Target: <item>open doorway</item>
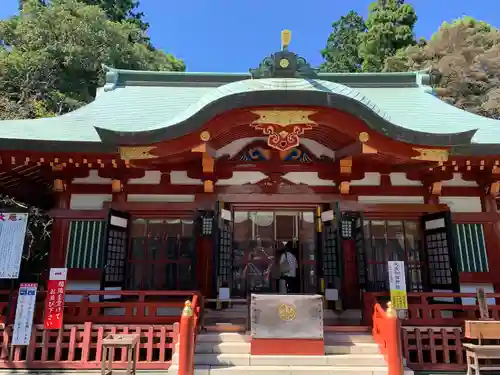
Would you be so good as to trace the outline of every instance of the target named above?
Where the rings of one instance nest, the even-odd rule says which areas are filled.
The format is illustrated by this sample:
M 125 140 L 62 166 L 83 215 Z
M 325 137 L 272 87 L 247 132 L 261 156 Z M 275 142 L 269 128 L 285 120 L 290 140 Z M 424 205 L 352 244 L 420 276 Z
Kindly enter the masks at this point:
M 295 258 L 297 265 L 296 272 L 293 273 L 293 289 L 295 293 L 317 293 L 316 235 L 314 223 L 314 215 L 312 211 L 234 211 L 234 233 L 232 285 L 232 296 L 246 297 L 249 293 L 276 293 L 279 289 L 280 270 L 276 265 L 285 251 L 291 254 Z

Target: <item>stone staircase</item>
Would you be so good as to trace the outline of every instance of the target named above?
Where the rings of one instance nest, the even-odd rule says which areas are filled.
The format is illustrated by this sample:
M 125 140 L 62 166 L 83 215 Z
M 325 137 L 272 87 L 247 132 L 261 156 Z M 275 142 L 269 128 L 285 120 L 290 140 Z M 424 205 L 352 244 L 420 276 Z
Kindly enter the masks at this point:
M 195 375 L 239 374 L 244 375 L 262 374 L 297 375 L 301 374 L 326 375 L 348 374 L 359 375 L 387 375 L 387 367 L 383 356 L 378 353 L 378 347 L 368 331 L 362 332 L 358 329 L 351 331 L 344 329 L 332 332 L 325 332 L 325 356 L 262 356 L 250 355 L 250 336 L 244 332 L 205 332 L 198 335 L 195 353 Z M 176 350 L 169 373 L 176 374 L 178 369 L 178 351 Z M 412 370 L 405 370 L 405 375 L 413 374 Z

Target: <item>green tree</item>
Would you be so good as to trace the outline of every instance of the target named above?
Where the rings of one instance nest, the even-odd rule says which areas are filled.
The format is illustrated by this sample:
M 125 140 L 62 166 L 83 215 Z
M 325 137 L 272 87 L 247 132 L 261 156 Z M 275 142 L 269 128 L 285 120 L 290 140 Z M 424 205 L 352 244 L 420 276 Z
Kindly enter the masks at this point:
M 366 31 L 366 26 L 362 17 L 356 11 L 350 11 L 347 15 L 343 16 L 332 24 L 333 31 L 328 38 L 326 48 L 320 52 L 325 60 L 325 62 L 321 64 L 320 69 L 323 72 L 357 72 L 361 71 L 362 60 L 358 52 L 358 44 L 359 34 Z
M 467 16 L 449 23 L 444 23 L 425 45 L 411 46 L 399 51 L 396 55 L 387 59 L 385 65 L 385 71 L 411 71 L 429 69 L 432 77 L 432 83 L 436 94 L 449 103 L 463 109 L 485 116 L 500 119 L 500 31 L 486 23 Z
M 367 31 L 359 35 L 359 54 L 362 59 L 362 67 L 363 71 L 377 72 L 383 69 L 386 58 L 395 55 L 397 51 L 410 45 L 415 44 L 415 39 L 413 31 L 417 18 L 414 8 L 410 4 L 405 4 L 404 0 L 378 0 L 370 5 L 369 12 L 366 22 Z
M 142 42 L 143 31 L 133 22 L 117 22 L 110 20 L 104 10 L 96 6 L 90 6 L 77 0 L 51 0 L 46 6 L 38 0 L 26 0 L 20 15 L 0 22 L 0 118 L 31 118 L 39 116 L 58 115 L 75 109 L 93 100 L 97 87 L 103 84 L 102 64 L 121 68 L 143 70 L 172 70 L 181 71 L 185 69 L 184 63 L 171 55 L 163 52 L 152 50 Z M 5 107 L 8 111 L 3 113 Z

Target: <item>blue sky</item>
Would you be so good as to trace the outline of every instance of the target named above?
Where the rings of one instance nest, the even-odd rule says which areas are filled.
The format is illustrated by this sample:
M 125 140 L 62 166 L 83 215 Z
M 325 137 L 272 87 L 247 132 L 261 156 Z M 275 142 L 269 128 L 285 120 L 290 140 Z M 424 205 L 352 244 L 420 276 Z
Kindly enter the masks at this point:
M 353 8 L 365 17 L 371 0 L 287 0 L 176 0 L 141 0 L 141 9 L 146 15 L 146 19 L 151 25 L 149 33 L 155 46 L 173 54 L 186 62 L 189 71 L 220 72 L 245 72 L 252 67 L 256 67 L 262 58 L 280 48 L 280 30 L 287 28 L 292 31 L 291 50 L 305 57 L 313 65 L 318 65 L 322 60 L 319 52 L 324 46 L 331 29 L 332 22 Z M 408 2 L 414 5 L 419 19 L 415 31 L 417 36 L 429 37 L 442 23 L 466 15 L 474 17 L 500 27 L 500 12 L 498 12 L 498 0 L 414 0 Z M 0 19 L 17 13 L 18 0 L 0 0 Z

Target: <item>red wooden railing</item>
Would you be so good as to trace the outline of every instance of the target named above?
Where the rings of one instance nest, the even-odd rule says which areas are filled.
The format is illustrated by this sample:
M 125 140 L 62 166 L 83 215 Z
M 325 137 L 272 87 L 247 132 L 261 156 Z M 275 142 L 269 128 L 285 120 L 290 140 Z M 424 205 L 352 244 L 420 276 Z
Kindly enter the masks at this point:
M 198 291 L 125 291 L 121 290 L 113 291 L 81 291 L 71 290 L 66 292 L 66 298 L 64 312 L 64 324 L 82 324 L 89 322 L 96 324 L 172 324 L 179 321 L 179 313 L 183 309 L 185 299 L 200 295 Z M 38 292 L 35 316 L 35 323 L 42 323 L 44 306 L 45 292 Z M 4 323 L 7 310 L 8 291 L 0 291 L 0 321 Z M 17 294 L 15 290 L 11 303 L 9 323 L 13 323 Z
M 203 297 L 196 295 L 193 298 L 192 302 L 186 301 L 180 322 L 179 347 L 179 356 L 178 375 L 194 375 L 194 361 L 196 341 L 196 337 L 203 320 Z
M 410 292 L 408 295 L 408 308 L 406 317 L 401 321 L 404 326 L 430 326 L 457 327 L 462 326 L 465 320 L 474 320 L 479 318 L 479 307 L 475 304 L 466 305 L 462 304 L 462 299 L 468 299 L 474 304 L 476 300 L 476 293 L 429 292 Z M 372 316 L 372 310 L 374 305 L 389 300 L 389 294 L 381 292 L 379 293 L 364 293 L 364 308 L 363 317 L 364 323 L 369 324 Z M 500 319 L 500 305 L 490 304 L 489 309 L 490 314 L 493 319 Z M 500 293 L 488 293 L 485 298 L 492 298 L 500 301 Z
M 388 375 L 402 375 L 404 374 L 400 332 L 401 328 L 400 322 L 395 311 L 388 302 L 388 307 L 385 312 L 379 303 L 375 304 L 373 311 L 373 330 L 372 332 L 374 339 L 377 343 L 381 352 L 384 356 L 388 366 Z
M 34 325 L 29 346 L 10 346 L 10 341 L 12 337 L 12 326 L 0 330 L 0 368 L 7 369 L 79 369 L 84 370 L 99 369 L 101 365 L 103 339 L 110 334 L 140 334 L 140 339 L 136 354 L 138 369 L 151 370 L 167 370 L 170 366 L 173 352 L 177 341 L 179 329 L 178 323 L 171 325 L 96 325 L 89 322 L 83 324 L 73 325 L 67 324 L 60 330 L 44 330 L 43 325 Z M 113 363 L 113 368 L 127 369 L 127 360 L 125 350 L 117 349 L 117 354 Z

